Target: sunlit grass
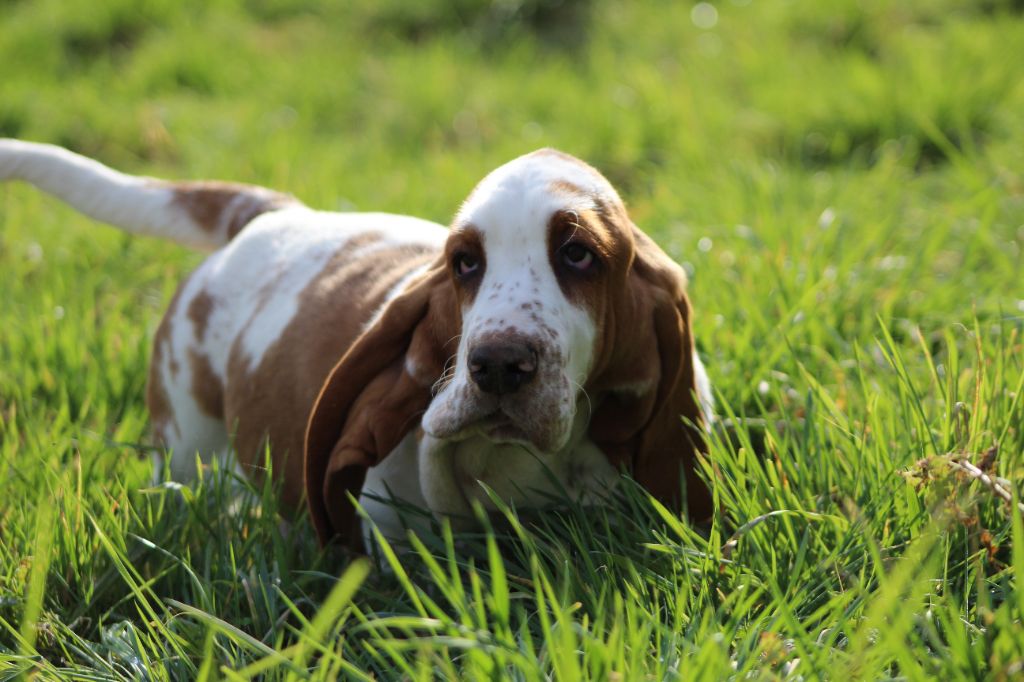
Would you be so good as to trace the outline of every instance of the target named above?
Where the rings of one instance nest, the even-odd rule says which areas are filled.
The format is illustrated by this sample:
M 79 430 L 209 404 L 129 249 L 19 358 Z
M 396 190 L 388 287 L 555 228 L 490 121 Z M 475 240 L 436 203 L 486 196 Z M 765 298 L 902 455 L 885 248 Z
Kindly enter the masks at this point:
M 1024 595 L 1015 582 L 1024 565 L 1024 530 L 1016 496 L 1024 480 L 1024 255 L 1024 22 L 1016 2 L 728 2 L 695 25 L 692 3 L 530 2 L 321 3 L 310 0 L 219 2 L 17 0 L 0 4 L 0 134 L 61 143 L 132 172 L 251 181 L 292 192 L 315 207 L 399 211 L 445 222 L 482 174 L 520 153 L 548 144 L 591 160 L 619 186 L 634 219 L 691 272 L 697 341 L 711 373 L 725 426 L 715 432 L 704 468 L 720 509 L 710 526 L 695 528 L 654 503 L 628 481 L 607 507 L 538 512 L 504 509 L 476 533 L 456 534 L 439 525 L 370 562 L 319 547 L 305 518 L 283 533 L 271 485 L 238 494 L 245 483 L 211 470 L 195 486 L 152 485 L 144 388 L 151 335 L 174 288 L 202 256 L 95 225 L 24 186 L 0 186 L 0 666 L 2 677 L 37 671 L 43 679 L 166 679 L 726 679 L 1011 679 L 1024 672 Z

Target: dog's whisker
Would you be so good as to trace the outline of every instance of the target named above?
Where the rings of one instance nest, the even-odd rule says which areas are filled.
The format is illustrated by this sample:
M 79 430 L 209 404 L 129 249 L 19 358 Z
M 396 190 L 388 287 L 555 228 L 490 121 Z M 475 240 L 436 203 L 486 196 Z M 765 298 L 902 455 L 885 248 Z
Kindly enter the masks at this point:
M 457 370 L 456 364 L 457 355 L 453 353 L 446 361 L 442 373 L 435 382 L 431 385 L 431 395 L 435 396 L 447 386 L 454 377 Z
M 591 399 L 584 386 L 570 377 L 567 377 L 571 385 L 575 386 L 586 400 L 587 404 L 587 410 L 588 420 L 593 414 L 593 408 Z M 578 408 L 578 400 L 577 402 L 577 410 Z M 575 409 L 574 411 L 574 417 L 575 415 Z

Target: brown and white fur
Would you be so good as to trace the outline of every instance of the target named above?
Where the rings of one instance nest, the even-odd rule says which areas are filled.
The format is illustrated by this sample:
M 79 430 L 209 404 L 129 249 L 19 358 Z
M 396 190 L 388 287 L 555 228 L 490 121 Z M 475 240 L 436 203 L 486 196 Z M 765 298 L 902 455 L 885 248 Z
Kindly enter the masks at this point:
M 684 272 L 631 223 L 615 190 L 595 169 L 563 153 L 544 149 L 515 159 L 484 177 L 458 211 L 449 229 L 417 218 L 380 213 L 334 213 L 311 210 L 292 197 L 262 188 L 228 183 L 166 181 L 126 175 L 59 147 L 0 139 L 0 179 L 23 179 L 96 219 L 139 233 L 215 250 L 180 286 L 155 336 L 147 396 L 155 436 L 169 453 L 171 475 L 182 481 L 194 477 L 195 458 L 226 457 L 248 475 L 260 476 L 266 443 L 288 508 L 307 502 L 321 540 L 337 536 L 356 542 L 360 534 L 347 495 L 356 496 L 387 536 L 400 537 L 403 529 L 393 506 L 377 500 L 392 496 L 458 523 L 470 518 L 473 500 L 492 507 L 479 482 L 485 483 L 507 502 L 523 507 L 546 505 L 556 488 L 582 498 L 611 489 L 625 469 L 662 501 L 678 503 L 687 498 L 691 514 L 705 516 L 711 508 L 707 489 L 694 475 L 694 461 L 711 414 L 710 386 L 693 344 Z

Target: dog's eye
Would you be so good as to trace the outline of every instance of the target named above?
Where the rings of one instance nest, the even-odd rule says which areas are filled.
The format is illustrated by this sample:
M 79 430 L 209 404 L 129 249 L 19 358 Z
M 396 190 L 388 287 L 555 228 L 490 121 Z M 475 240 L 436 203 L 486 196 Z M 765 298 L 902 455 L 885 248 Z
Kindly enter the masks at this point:
M 594 265 L 595 259 L 594 253 L 584 246 L 578 243 L 570 243 L 562 248 L 561 255 L 563 262 L 569 267 L 579 271 L 585 271 L 589 269 Z
M 470 277 L 479 270 L 479 261 L 474 255 L 462 252 L 455 255 L 453 262 L 453 268 L 456 275 L 460 278 L 466 278 Z

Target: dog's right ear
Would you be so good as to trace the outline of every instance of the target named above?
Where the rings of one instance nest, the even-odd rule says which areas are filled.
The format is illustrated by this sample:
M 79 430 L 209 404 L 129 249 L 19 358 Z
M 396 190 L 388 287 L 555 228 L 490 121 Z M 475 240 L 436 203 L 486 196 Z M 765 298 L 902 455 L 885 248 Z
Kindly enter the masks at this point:
M 670 508 L 678 509 L 684 499 L 691 519 L 701 521 L 712 515 L 713 507 L 711 492 L 697 474 L 699 453 L 705 452 L 705 417 L 700 404 L 695 370 L 691 307 L 686 292 L 685 272 L 649 238 L 633 226 L 636 254 L 626 287 L 620 293 L 620 325 L 631 334 L 629 341 L 604 369 L 606 376 L 597 378 L 612 388 L 624 379 L 648 378 L 652 388 L 639 393 L 634 390 L 609 392 L 590 422 L 589 436 L 604 452 L 613 466 L 625 468 L 651 495 Z
M 419 422 L 430 401 L 432 385 L 442 376 L 447 359 L 456 353 L 453 344 L 457 344 L 460 315 L 444 257 L 388 305 L 376 321 L 369 326 L 334 367 L 320 391 L 307 424 L 304 461 L 307 502 L 318 537 L 323 544 L 336 537 L 357 547 L 361 536 L 355 511 L 346 494 L 358 498 L 368 469 L 390 453 Z

